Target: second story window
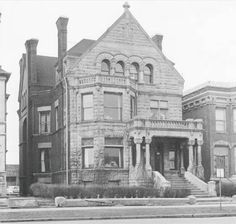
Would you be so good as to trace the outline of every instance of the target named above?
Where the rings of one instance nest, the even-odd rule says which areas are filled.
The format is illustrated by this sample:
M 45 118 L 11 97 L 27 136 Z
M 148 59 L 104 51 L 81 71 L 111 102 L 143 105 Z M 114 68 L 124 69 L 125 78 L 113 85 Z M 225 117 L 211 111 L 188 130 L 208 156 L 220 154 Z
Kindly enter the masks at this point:
M 137 107 L 136 98 L 133 96 L 131 96 L 130 99 L 130 117 L 131 119 L 135 116 L 137 115 Z
M 87 120 L 92 120 L 93 118 L 93 94 L 91 93 L 87 93 L 89 94 L 83 94 L 82 97 L 82 120 L 86 121 Z
M 168 101 L 160 100 L 151 100 L 150 103 L 150 107 L 152 115 L 152 118 L 159 119 L 164 120 L 162 119 L 167 119 L 168 115 Z
M 118 121 L 122 120 L 122 95 L 118 93 L 111 93 L 105 92 L 104 95 L 104 119 L 109 120 L 113 120 Z
M 225 132 L 226 130 L 226 109 L 224 108 L 216 108 L 215 112 L 216 126 L 216 131 L 219 132 Z
M 59 126 L 58 112 L 58 106 L 56 106 L 55 109 L 55 130 L 58 130 Z
M 101 66 L 101 74 L 104 75 L 109 75 L 110 73 L 110 64 L 109 60 L 106 59 L 102 61 Z
M 236 134 L 236 108 L 234 108 L 233 111 L 233 121 L 234 131 Z
M 124 75 L 124 63 L 122 61 L 118 61 L 116 64 L 115 69 L 115 75 L 122 76 Z
M 130 75 L 131 79 L 136 80 L 134 81 L 138 81 L 139 66 L 137 63 L 136 63 L 132 63 L 130 67 Z
M 46 133 L 50 133 L 50 111 L 40 111 L 39 114 L 39 133 L 43 134 Z
M 148 64 L 144 66 L 144 83 L 151 84 L 149 83 L 153 83 L 153 69 L 152 65 Z

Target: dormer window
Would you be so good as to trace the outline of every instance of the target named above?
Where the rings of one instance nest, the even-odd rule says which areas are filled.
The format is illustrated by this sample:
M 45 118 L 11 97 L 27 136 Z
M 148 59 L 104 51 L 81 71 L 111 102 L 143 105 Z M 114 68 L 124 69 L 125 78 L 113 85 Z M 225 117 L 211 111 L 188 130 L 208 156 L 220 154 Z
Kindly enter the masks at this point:
M 101 74 L 104 75 L 109 75 L 110 73 L 110 64 L 109 60 L 106 59 L 102 61 L 101 66 Z
M 130 67 L 130 75 L 131 79 L 136 80 L 134 81 L 138 81 L 138 79 L 139 65 L 136 63 L 132 63 Z
M 116 64 L 115 69 L 115 74 L 119 76 L 123 76 L 124 74 L 124 62 L 120 61 L 119 60 Z
M 144 71 L 144 82 L 148 84 L 153 83 L 153 69 L 152 65 L 148 64 L 146 66 L 145 64 Z

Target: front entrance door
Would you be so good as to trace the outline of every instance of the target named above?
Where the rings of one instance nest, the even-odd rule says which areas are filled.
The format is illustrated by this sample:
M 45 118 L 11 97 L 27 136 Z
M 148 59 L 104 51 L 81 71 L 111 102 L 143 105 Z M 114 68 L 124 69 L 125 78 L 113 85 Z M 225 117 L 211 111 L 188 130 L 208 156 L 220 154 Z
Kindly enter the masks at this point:
M 176 170 L 176 164 L 177 166 L 176 161 L 176 153 L 177 155 L 176 150 L 170 150 L 169 153 L 169 166 L 170 170 Z
M 164 172 L 164 153 L 163 144 L 161 143 L 159 143 L 155 149 L 155 168 L 154 166 L 155 171 L 157 171 L 161 173 L 163 176 Z

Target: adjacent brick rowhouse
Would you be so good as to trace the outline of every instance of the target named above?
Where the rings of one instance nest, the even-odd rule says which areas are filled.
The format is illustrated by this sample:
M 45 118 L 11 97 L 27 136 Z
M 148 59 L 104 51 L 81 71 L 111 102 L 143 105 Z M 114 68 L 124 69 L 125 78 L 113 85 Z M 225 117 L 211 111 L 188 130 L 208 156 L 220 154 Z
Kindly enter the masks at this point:
M 223 169 L 225 177 L 235 181 L 236 169 L 236 83 L 207 82 L 190 90 L 186 91 L 183 97 L 183 116 L 186 120 L 188 118 L 203 119 L 204 123 L 203 142 L 203 165 L 205 169 L 205 180 L 213 180 L 217 178 L 217 169 Z M 221 112 L 222 117 L 217 118 L 217 111 Z M 220 126 L 217 129 L 217 121 Z
M 139 185 L 152 186 L 152 171 L 158 171 L 163 175 L 170 172 L 179 172 L 187 169 L 200 176 L 198 169 L 201 165 L 201 159 L 196 160 L 191 150 L 196 150 L 202 140 L 202 125 L 201 120 L 195 120 L 182 121 L 182 95 L 184 80 L 174 67 L 173 63 L 165 57 L 162 51 L 162 35 L 156 35 L 151 39 L 130 12 L 128 5 L 124 5 L 124 13 L 97 41 L 84 39 L 67 51 L 67 30 L 68 18 L 60 17 L 56 23 L 58 31 L 58 58 L 54 58 L 36 55 L 36 48 L 38 41 L 33 39 L 26 42 L 27 53 L 23 55 L 20 62 L 21 76 L 19 96 L 20 142 L 20 166 L 21 190 L 22 194 L 26 194 L 31 183 L 36 182 L 79 184 L 90 186 L 95 184 L 117 186 Z

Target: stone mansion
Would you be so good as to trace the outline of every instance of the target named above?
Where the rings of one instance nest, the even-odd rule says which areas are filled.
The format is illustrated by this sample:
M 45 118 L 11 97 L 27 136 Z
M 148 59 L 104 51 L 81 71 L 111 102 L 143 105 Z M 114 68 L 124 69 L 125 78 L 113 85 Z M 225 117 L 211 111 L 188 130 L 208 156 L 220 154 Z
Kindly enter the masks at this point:
M 18 110 L 20 129 L 20 188 L 22 194 L 27 194 L 29 186 L 34 182 L 51 183 L 78 184 L 85 186 L 99 185 L 114 186 L 161 186 L 169 183 L 174 185 L 173 177 L 181 176 L 199 183 L 205 174 L 202 164 L 201 147 L 203 143 L 203 125 L 201 119 L 182 119 L 182 100 L 184 80 L 175 68 L 173 63 L 162 53 L 162 35 L 156 35 L 151 39 L 131 13 L 128 4 L 124 4 L 124 12 L 98 40 L 83 39 L 70 49 L 67 49 L 67 30 L 68 18 L 60 17 L 56 23 L 58 31 L 58 58 L 37 55 L 37 48 L 38 40 L 32 39 L 25 41 L 26 53 L 22 55 L 20 62 L 19 110 Z

